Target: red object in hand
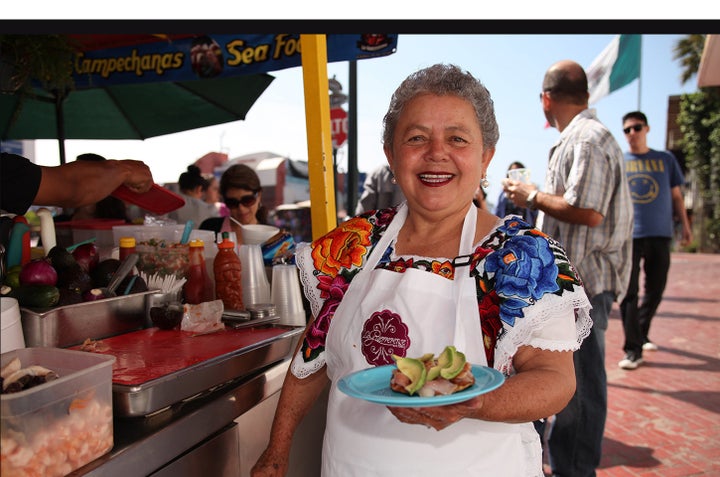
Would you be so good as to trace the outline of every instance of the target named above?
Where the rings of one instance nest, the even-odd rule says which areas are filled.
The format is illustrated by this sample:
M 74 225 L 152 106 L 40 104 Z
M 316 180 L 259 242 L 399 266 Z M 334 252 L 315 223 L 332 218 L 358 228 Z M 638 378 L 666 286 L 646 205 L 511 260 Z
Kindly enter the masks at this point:
M 186 201 L 180 196 L 165 188 L 154 183 L 149 191 L 141 194 L 135 192 L 123 185 L 117 188 L 111 195 L 122 200 L 129 202 L 153 213 L 162 215 L 182 207 Z

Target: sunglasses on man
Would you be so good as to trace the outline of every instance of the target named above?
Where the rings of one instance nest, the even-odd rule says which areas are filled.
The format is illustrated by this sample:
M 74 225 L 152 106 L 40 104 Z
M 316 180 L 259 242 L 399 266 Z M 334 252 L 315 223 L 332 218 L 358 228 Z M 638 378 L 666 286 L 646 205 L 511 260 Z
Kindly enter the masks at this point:
M 259 193 L 255 192 L 249 195 L 246 195 L 238 199 L 236 198 L 225 198 L 224 202 L 227 207 L 231 209 L 235 208 L 241 205 L 248 208 L 254 206 L 258 199 L 258 194 Z
M 636 132 L 640 132 L 643 128 L 644 126 L 641 124 L 635 124 L 633 125 L 623 129 L 624 134 L 629 134 L 631 130 L 634 130 Z

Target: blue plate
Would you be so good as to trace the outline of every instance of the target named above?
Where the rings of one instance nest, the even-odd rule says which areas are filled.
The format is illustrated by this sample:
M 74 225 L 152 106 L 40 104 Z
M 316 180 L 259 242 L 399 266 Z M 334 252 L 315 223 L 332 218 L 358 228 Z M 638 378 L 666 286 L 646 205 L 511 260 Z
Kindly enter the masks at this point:
M 393 391 L 390 387 L 391 374 L 396 365 L 386 365 L 357 371 L 342 378 L 338 381 L 338 387 L 344 394 L 371 402 L 398 407 L 428 407 L 451 404 L 465 401 L 496 389 L 503 384 L 505 378 L 500 372 L 492 368 L 472 364 L 472 372 L 475 378 L 475 384 L 461 391 L 448 395 L 439 395 L 430 397 L 412 396 Z

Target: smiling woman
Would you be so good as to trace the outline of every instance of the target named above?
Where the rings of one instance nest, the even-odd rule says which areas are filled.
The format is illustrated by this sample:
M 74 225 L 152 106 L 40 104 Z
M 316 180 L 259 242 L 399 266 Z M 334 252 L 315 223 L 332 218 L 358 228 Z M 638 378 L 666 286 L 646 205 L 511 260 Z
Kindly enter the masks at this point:
M 384 152 L 407 201 L 398 206 L 368 212 L 351 219 L 311 243 L 298 246 L 296 259 L 313 315 L 284 383 L 269 443 L 251 475 L 284 475 L 289 465 L 287 452 L 299 415 L 303 415 L 331 381 L 323 453 L 323 475 L 388 475 L 399 467 L 412 476 L 428 476 L 456 472 L 463 475 L 543 476 L 540 441 L 531 421 L 563 409 L 575 390 L 572 354 L 590 330 L 589 302 L 561 246 L 514 216 L 500 219 L 473 204 L 473 195 L 492 158 L 499 133 L 489 92 L 473 75 L 453 65 L 438 64 L 413 73 L 396 90 L 385 118 Z M 481 367 L 491 367 L 504 375 L 507 383 L 493 390 L 447 406 L 402 408 L 379 406 L 336 391 L 342 378 L 360 370 L 391 364 L 393 357 L 421 356 L 449 346 L 464 350 L 468 362 Z

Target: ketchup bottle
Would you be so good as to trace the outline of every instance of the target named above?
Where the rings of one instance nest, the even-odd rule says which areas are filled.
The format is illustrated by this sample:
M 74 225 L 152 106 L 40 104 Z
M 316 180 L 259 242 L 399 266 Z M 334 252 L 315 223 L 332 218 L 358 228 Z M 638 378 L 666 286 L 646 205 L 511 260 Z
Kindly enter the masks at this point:
M 242 269 L 240 260 L 235 251 L 235 243 L 230 240 L 228 231 L 221 234 L 223 239 L 218 245 L 218 252 L 215 257 L 213 265 L 215 284 L 216 298 L 222 300 L 225 309 L 234 310 L 244 310 L 244 306 L 242 296 Z
M 192 240 L 189 244 L 189 267 L 187 275 L 187 280 L 183 288 L 185 302 L 189 304 L 197 304 L 209 301 L 212 301 L 212 285 L 207 273 L 204 256 L 204 244 L 202 240 Z

